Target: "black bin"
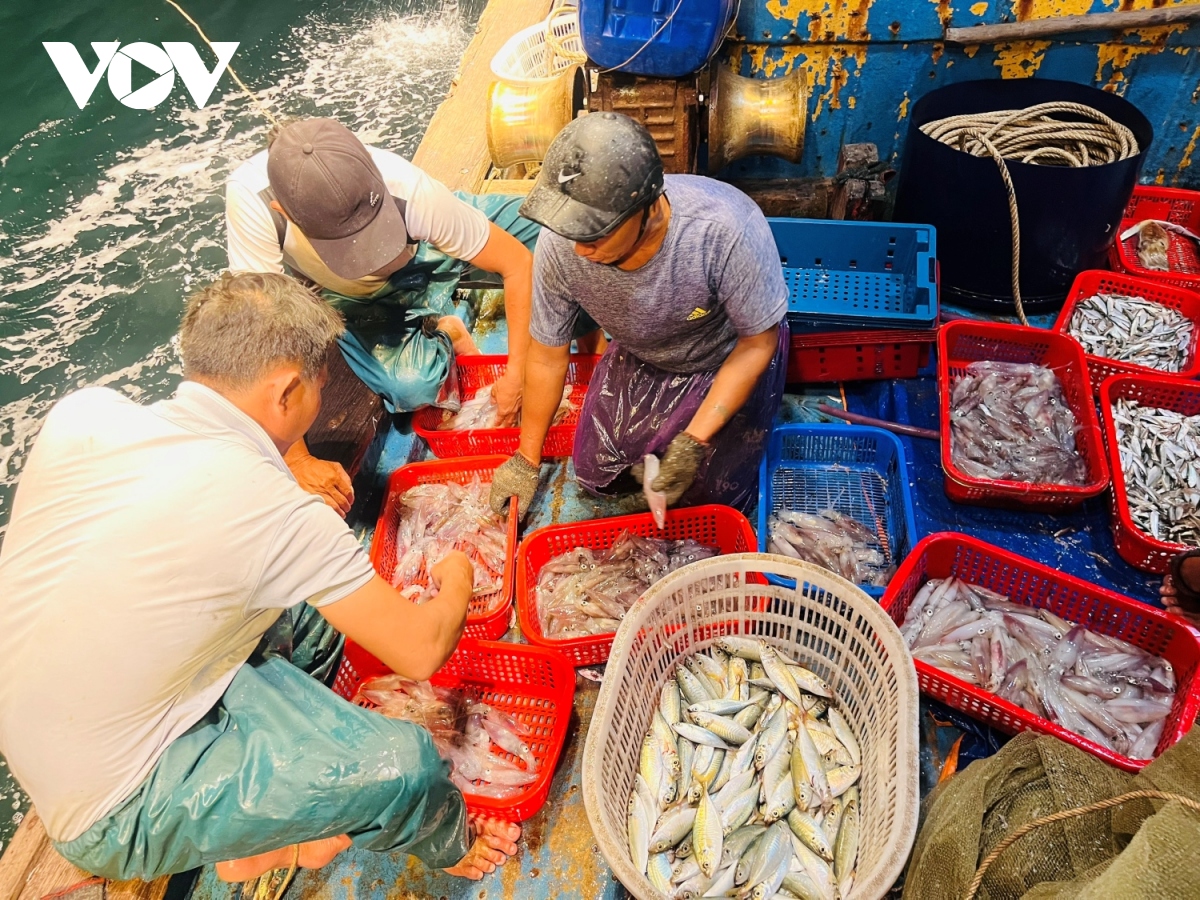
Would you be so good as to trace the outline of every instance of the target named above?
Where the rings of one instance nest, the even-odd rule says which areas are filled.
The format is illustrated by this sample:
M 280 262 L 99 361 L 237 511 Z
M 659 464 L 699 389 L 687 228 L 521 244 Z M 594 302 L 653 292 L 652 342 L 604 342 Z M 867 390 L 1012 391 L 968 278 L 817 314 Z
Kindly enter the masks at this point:
M 933 224 L 937 231 L 943 302 L 1010 316 L 1014 311 L 1011 283 L 1011 229 L 1008 196 L 997 165 L 991 157 L 974 157 L 926 136 L 918 129 L 925 123 L 950 116 L 1028 107 L 1046 102 L 1074 102 L 1090 106 L 1131 129 L 1141 151 L 1134 157 L 1107 165 L 1077 168 L 1030 164 L 1006 160 L 1017 195 L 1021 239 L 1020 286 L 1024 308 L 1029 314 L 1051 312 L 1061 306 L 1076 274 L 1084 269 L 1103 268 L 1154 133 L 1143 113 L 1123 98 L 1085 85 L 1044 79 L 970 81 L 939 88 L 923 97 L 913 106 L 897 190 L 895 220 Z

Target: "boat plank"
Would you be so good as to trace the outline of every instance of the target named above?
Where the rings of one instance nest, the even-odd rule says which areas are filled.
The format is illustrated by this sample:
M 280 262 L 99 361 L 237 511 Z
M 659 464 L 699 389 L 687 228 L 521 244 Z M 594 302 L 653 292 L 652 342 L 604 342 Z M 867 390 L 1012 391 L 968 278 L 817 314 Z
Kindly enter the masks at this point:
M 516 32 L 545 18 L 549 9 L 549 0 L 504 0 L 504 2 L 489 2 L 482 15 L 475 35 L 464 54 L 457 74 L 451 85 L 449 94 L 437 110 L 412 161 L 425 172 L 451 189 L 478 192 L 490 167 L 485 128 L 488 88 L 493 79 L 489 63 L 505 42 Z
M 57 852 L 35 810 L 31 809 L 25 817 L 0 861 L 0 900 L 41 900 L 48 895 L 67 889 L 91 877 L 88 873 L 70 863 Z M 110 900 L 162 900 L 171 877 L 165 876 L 150 882 L 137 880 L 111 881 L 106 884 L 106 897 Z

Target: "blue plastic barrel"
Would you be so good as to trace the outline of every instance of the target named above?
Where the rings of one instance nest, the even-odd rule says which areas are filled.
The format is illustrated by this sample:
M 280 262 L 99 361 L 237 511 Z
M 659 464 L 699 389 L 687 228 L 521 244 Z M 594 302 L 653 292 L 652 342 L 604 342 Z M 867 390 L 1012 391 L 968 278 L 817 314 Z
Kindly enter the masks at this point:
M 590 59 L 600 67 L 638 75 L 674 78 L 685 76 L 703 67 L 717 50 L 730 24 L 736 5 L 732 0 L 579 0 L 579 15 L 582 43 Z

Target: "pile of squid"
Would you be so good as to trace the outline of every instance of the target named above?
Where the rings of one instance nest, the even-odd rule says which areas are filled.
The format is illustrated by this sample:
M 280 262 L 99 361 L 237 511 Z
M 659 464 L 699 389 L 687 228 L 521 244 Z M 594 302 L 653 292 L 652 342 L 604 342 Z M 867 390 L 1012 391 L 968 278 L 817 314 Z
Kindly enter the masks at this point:
M 813 515 L 781 509 L 773 513 L 769 521 L 769 551 L 813 563 L 837 574 L 855 584 L 885 587 L 896 570 L 876 534 L 853 518 L 832 509 L 823 510 Z
M 1064 397 L 1062 387 L 1053 370 L 1037 365 L 987 361 L 968 364 L 965 373 L 952 382 L 950 399 L 951 457 L 954 466 L 969 477 L 992 480 L 1006 480 L 1041 484 L 1086 485 L 1089 471 L 1075 444 L 1078 424 Z
M 1094 632 L 1040 609 L 1020 605 L 999 594 L 955 578 L 930 580 L 921 587 L 907 612 L 900 631 L 915 658 L 996 695 L 1112 751 L 1133 759 L 1152 759 L 1174 701 L 1176 682 L 1171 663 L 1123 641 Z
M 497 428 L 498 416 L 498 407 L 492 396 L 492 385 L 485 385 L 472 398 L 463 402 L 458 412 L 443 411 L 443 418 L 437 427 L 437 431 L 450 431 Z M 574 386 L 568 384 L 564 387 L 561 402 L 555 413 L 552 424 L 557 424 L 576 408 L 570 398 Z M 519 414 L 512 427 L 520 426 Z
M 627 611 L 652 584 L 684 565 L 718 555 L 718 550 L 689 539 L 674 541 L 645 538 L 624 530 L 608 551 L 594 552 L 582 546 L 552 558 L 540 570 L 536 592 L 536 604 L 543 635 L 558 638 L 570 638 L 615 632 Z
M 428 570 L 453 550 L 463 551 L 474 565 L 473 593 L 478 596 L 499 592 L 502 586 L 507 536 L 504 520 L 491 511 L 489 503 L 490 483 L 483 483 L 477 476 L 466 486 L 453 483 L 417 485 L 404 493 L 399 500 L 403 507 L 396 532 L 396 561 L 391 583 L 399 589 L 402 595 L 416 603 L 424 602 L 436 593 Z M 496 596 L 497 604 L 504 598 Z
M 772 897 L 829 900 L 847 896 L 855 879 L 860 825 L 858 782 L 861 769 L 860 742 L 837 707 L 831 687 L 812 671 L 794 664 L 765 641 L 726 635 L 709 650 L 685 658 L 665 684 L 643 745 L 628 810 L 627 835 L 632 860 L 658 891 L 670 898 L 719 897 L 759 900 Z
M 415 682 L 394 674 L 366 680 L 352 701 L 361 704 L 365 701 L 386 717 L 417 723 L 429 731 L 440 756 L 451 763 L 451 780 L 462 792 L 497 799 L 507 799 L 522 793 L 537 777 L 537 759 L 525 741 L 532 733 L 526 724 L 460 690 L 432 685 L 427 681 Z M 492 751 L 493 745 L 502 753 Z

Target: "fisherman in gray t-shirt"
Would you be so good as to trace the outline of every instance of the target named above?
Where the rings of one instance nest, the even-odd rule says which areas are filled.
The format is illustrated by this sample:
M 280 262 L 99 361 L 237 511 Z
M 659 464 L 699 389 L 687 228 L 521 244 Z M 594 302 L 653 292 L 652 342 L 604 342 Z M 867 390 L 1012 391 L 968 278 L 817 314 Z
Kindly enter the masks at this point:
M 638 492 L 645 454 L 663 454 L 660 472 L 650 489 L 666 493 L 668 504 L 724 503 L 744 508 L 752 504 L 763 446 L 782 397 L 787 352 L 786 295 L 778 251 L 765 218 L 751 199 L 730 186 L 701 176 L 663 176 L 661 159 L 649 132 L 630 118 L 615 113 L 594 113 L 568 124 L 549 148 L 541 173 L 520 214 L 545 226 L 535 253 L 533 304 L 519 451 L 495 473 L 491 502 L 498 512 L 510 496 L 517 495 L 522 515 L 536 491 L 542 446 L 564 386 L 572 331 L 579 316 L 588 314 L 614 339 L 590 382 L 572 452 L 578 481 L 596 494 Z

